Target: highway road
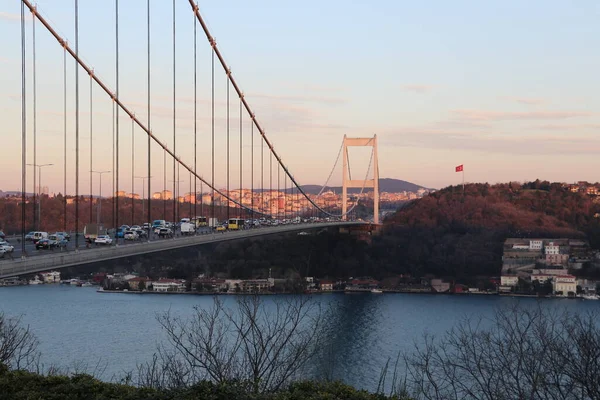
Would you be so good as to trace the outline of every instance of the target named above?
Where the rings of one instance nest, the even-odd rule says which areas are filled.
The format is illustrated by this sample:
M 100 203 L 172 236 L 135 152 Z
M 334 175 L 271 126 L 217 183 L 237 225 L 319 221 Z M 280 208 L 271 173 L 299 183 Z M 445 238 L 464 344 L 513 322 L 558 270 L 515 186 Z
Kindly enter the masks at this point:
M 294 224 L 247 229 L 236 231 L 215 232 L 186 236 L 176 236 L 172 238 L 162 238 L 149 241 L 124 241 L 120 238 L 120 244 L 108 246 L 92 245 L 91 248 L 82 247 L 78 249 L 71 248 L 67 250 L 35 250 L 29 244 L 27 250 L 32 252 L 25 257 L 15 250 L 12 259 L 6 257 L 0 260 L 0 278 L 13 276 L 103 261 L 107 261 L 120 258 L 176 249 L 210 243 L 279 234 L 298 232 L 335 227 L 359 225 L 366 224 L 361 222 L 329 222 L 320 223 Z M 71 247 L 75 241 L 72 237 Z
M 75 234 L 71 234 L 71 238 L 66 249 L 43 249 L 37 250 L 34 243 L 27 241 L 25 245 L 25 253 L 26 257 L 35 257 L 48 255 L 56 253 L 74 251 L 76 248 Z M 6 238 L 7 242 L 14 246 L 14 251 L 12 254 L 6 253 L 0 260 L 5 259 L 20 259 L 22 254 L 21 237 L 19 236 L 11 236 Z M 110 247 L 106 245 L 99 245 L 93 244 L 89 247 L 88 247 L 82 234 L 80 234 L 78 246 L 79 252 L 96 248 Z M 144 241 L 148 242 L 148 238 L 144 238 L 140 240 L 125 240 L 121 238 L 122 239 L 118 239 L 118 246 L 135 244 Z M 180 233 L 176 232 L 174 238 L 162 238 L 152 233 L 150 241 L 159 240 L 172 240 L 182 237 Z M 197 231 L 197 235 L 218 234 L 209 228 L 201 228 Z M 113 238 L 113 242 L 112 246 L 115 246 L 117 243 Z

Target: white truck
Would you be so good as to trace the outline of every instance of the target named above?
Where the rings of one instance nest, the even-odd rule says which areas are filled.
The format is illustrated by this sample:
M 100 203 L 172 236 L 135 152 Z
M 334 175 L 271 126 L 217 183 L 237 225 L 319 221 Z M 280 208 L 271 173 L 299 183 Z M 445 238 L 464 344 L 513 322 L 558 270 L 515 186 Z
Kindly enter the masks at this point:
M 208 218 L 208 226 L 212 228 L 216 228 L 219 225 L 218 220 L 217 218 Z
M 193 235 L 195 232 L 195 224 L 188 222 L 182 222 L 180 225 L 180 230 L 182 235 Z

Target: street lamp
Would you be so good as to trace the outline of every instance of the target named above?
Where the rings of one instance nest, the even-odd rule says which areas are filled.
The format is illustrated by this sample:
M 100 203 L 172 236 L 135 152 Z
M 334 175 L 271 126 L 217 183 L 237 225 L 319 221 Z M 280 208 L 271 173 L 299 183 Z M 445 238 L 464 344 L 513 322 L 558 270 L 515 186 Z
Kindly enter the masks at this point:
M 55 164 L 49 163 L 47 164 L 27 164 L 25 165 L 36 167 L 38 168 L 38 194 L 39 199 L 38 208 L 38 216 L 41 226 L 41 192 L 42 188 L 41 181 L 41 171 L 42 167 L 52 166 Z M 35 196 L 35 191 L 36 189 L 34 185 L 34 187 L 34 194 Z M 35 214 L 34 216 L 34 221 L 35 219 Z
M 145 197 L 145 185 L 146 179 L 152 178 L 152 176 L 146 177 L 148 176 L 135 176 L 135 178 L 140 179 L 142 179 L 142 201 L 143 212 L 142 214 L 144 219 L 145 217 L 145 205 L 144 201 Z M 150 223 L 153 221 L 147 221 Z M 150 197 L 150 192 L 149 195 Z
M 101 224 L 100 223 L 101 209 L 101 203 L 102 199 L 101 195 L 102 185 L 102 175 L 106 173 L 110 173 L 112 171 L 93 171 L 92 169 L 91 173 L 95 173 L 99 174 L 99 193 L 97 211 L 97 225 Z

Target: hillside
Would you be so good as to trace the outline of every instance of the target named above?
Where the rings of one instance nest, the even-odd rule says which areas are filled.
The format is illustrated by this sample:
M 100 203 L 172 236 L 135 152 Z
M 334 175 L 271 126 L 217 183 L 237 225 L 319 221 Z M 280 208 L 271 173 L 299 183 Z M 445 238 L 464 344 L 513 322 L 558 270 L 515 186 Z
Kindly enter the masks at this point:
M 493 185 L 485 184 L 466 184 L 464 195 L 461 186 L 451 186 L 413 202 L 386 219 L 386 238 L 394 257 L 412 273 L 426 272 L 466 279 L 476 275 L 497 275 L 500 271 L 503 241 L 508 237 L 558 237 L 587 238 L 593 247 L 600 248 L 600 223 L 594 215 L 600 211 L 600 204 L 591 196 L 581 193 L 573 193 L 558 183 L 536 181 L 522 185 L 514 183 Z

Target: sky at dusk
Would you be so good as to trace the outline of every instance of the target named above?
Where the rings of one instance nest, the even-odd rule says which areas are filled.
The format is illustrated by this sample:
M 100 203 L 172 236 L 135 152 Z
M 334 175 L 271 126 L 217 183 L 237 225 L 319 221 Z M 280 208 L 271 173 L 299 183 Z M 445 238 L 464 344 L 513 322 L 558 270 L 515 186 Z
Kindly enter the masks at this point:
M 344 135 L 356 137 L 378 136 L 380 177 L 398 178 L 429 187 L 439 188 L 462 181 L 454 166 L 464 163 L 465 181 L 494 183 L 512 180 L 598 181 L 600 141 L 600 52 L 600 3 L 591 0 L 391 1 L 350 2 L 338 0 L 293 2 L 268 0 L 244 1 L 200 2 L 200 10 L 261 125 L 300 184 L 323 184 L 329 174 Z M 2 190 L 21 190 L 21 109 L 20 0 L 0 1 L 0 119 Z M 43 184 L 53 192 L 63 191 L 63 49 L 38 21 L 36 25 L 37 55 L 37 162 L 56 164 L 43 170 Z M 173 144 L 172 2 L 151 0 L 151 130 L 171 149 Z M 120 5 L 120 97 L 146 124 L 146 0 L 121 0 Z M 194 164 L 193 15 L 188 0 L 176 0 L 176 117 L 177 153 L 187 164 Z M 114 1 L 80 0 L 79 54 L 111 88 L 115 87 L 115 51 Z M 197 161 L 200 175 L 211 180 L 211 49 L 198 24 Z M 112 170 L 112 109 L 110 99 L 94 84 L 92 91 L 93 170 Z M 131 192 L 131 175 L 146 175 L 146 136 L 139 128 L 132 131 L 130 118 L 120 118 L 121 188 Z M 218 188 L 226 185 L 226 77 L 219 63 L 215 63 L 215 180 Z M 89 193 L 90 113 L 90 80 L 80 69 L 80 193 Z M 74 1 L 39 0 L 39 11 L 72 45 L 74 41 Z M 68 192 L 74 192 L 75 106 L 74 60 L 67 56 Z M 243 187 L 250 187 L 251 154 L 254 150 L 254 187 L 260 180 L 260 140 L 256 131 L 252 148 L 250 118 L 242 115 Z M 27 20 L 28 138 L 27 162 L 32 163 L 32 24 L 29 12 Z M 239 101 L 231 89 L 230 114 L 231 164 L 239 165 Z M 152 191 L 163 189 L 162 153 L 152 145 Z M 371 152 L 354 148 L 350 154 L 354 176 L 365 176 Z M 239 166 L 231 174 L 231 187 L 239 187 Z M 329 183 L 341 184 L 341 171 L 339 167 Z M 142 180 L 135 178 L 133 191 L 142 194 Z M 187 191 L 188 177 L 181 169 L 182 190 Z M 33 179 L 29 168 L 28 192 Z M 168 180 L 173 178 L 168 161 Z M 263 162 L 268 169 L 268 151 Z

